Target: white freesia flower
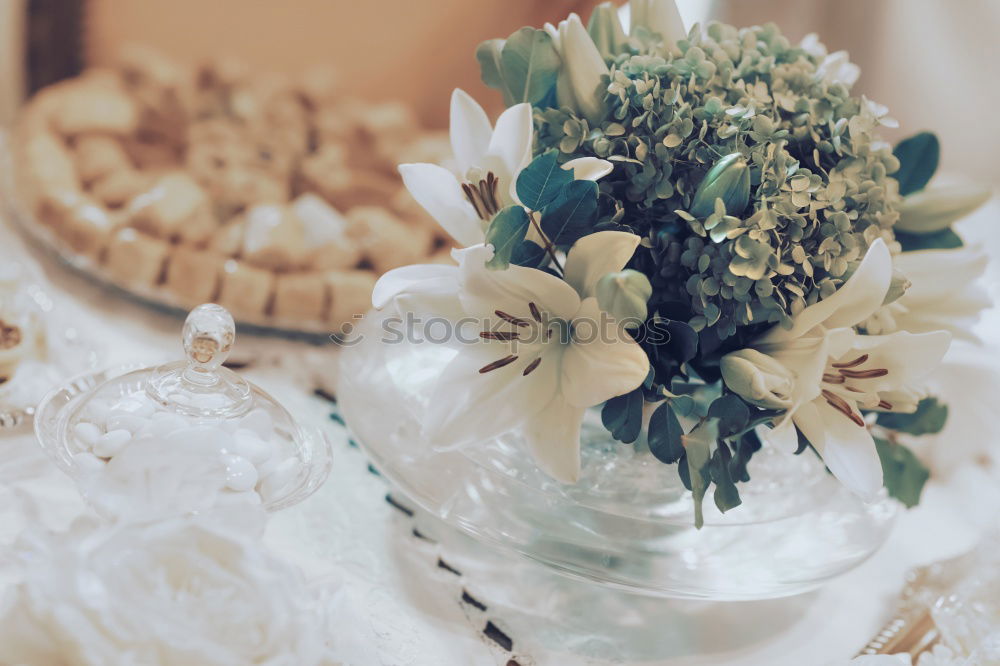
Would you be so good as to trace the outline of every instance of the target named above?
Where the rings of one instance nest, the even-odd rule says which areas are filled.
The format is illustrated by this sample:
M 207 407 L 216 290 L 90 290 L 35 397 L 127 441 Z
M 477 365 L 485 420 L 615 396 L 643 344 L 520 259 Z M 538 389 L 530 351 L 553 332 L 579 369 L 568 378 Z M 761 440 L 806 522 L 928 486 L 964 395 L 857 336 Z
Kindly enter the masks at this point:
M 979 248 L 963 248 L 950 250 L 925 250 L 901 253 L 895 257 L 896 268 L 903 273 L 911 284 L 900 298 L 881 308 L 863 324 L 869 334 L 884 334 L 899 330 L 921 333 L 937 330 L 948 330 L 957 338 L 976 340 L 972 330 L 982 311 L 992 304 L 985 288 L 977 282 L 986 270 L 989 257 Z
M 817 71 L 817 77 L 829 84 L 839 82 L 849 88 L 853 86 L 860 76 L 861 71 L 857 65 L 850 62 L 848 52 L 843 50 L 832 53 L 828 53 L 825 45 L 820 42 L 817 34 L 811 33 L 803 38 L 800 45 L 807 53 L 821 59 Z
M 483 242 L 488 224 L 499 210 L 510 205 L 519 204 L 515 187 L 518 174 L 531 161 L 533 132 L 531 104 L 516 104 L 501 113 L 494 128 L 481 106 L 464 91 L 457 89 L 452 94 L 450 118 L 450 139 L 456 165 L 455 173 L 440 165 L 421 163 L 400 165 L 399 170 L 405 185 L 416 201 L 461 245 L 468 246 Z M 575 179 L 595 180 L 612 171 L 611 163 L 597 158 L 587 157 L 568 161 L 562 168 L 573 170 Z
M 257 540 L 201 521 L 177 519 L 153 524 L 102 527 L 80 521 L 64 534 L 35 533 L 26 537 L 19 550 L 23 565 L 19 583 L 13 587 L 0 608 L 0 663 L 40 666 L 133 664 L 137 666 L 242 666 L 249 663 L 270 666 L 332 666 L 329 629 L 318 597 L 298 571 L 264 551 Z
M 863 498 L 871 499 L 883 485 L 881 467 L 873 439 L 859 410 L 913 411 L 920 394 L 912 388 L 938 365 L 948 348 L 952 336 L 944 331 L 913 333 L 903 331 L 881 336 L 859 334 L 854 327 L 868 319 L 883 303 L 892 278 L 892 258 L 883 240 L 879 239 L 873 243 L 855 272 L 834 294 L 806 308 L 793 317 L 791 328 L 773 327 L 750 346 L 788 368 L 793 378 L 791 405 L 767 438 L 778 446 L 794 450 L 797 444 L 796 429 L 800 430 L 821 455 L 828 468 L 846 486 Z M 724 378 L 732 390 L 737 390 L 726 377 L 723 364 Z M 753 401 L 751 394 L 742 396 Z
M 424 426 L 424 434 L 439 446 L 453 446 L 482 441 L 520 426 L 539 467 L 560 481 L 575 482 L 580 469 L 580 426 L 585 409 L 639 387 L 648 372 L 648 358 L 641 348 L 616 322 L 600 310 L 594 292 L 600 277 L 621 270 L 633 254 L 640 237 L 630 233 L 607 231 L 584 236 L 567 253 L 564 280 L 540 270 L 512 265 L 504 271 L 489 270 L 484 265 L 493 255 L 491 247 L 480 245 L 454 252 L 459 266 L 417 265 L 390 271 L 376 284 L 372 302 L 378 309 L 393 303 L 401 310 L 420 316 L 444 316 L 454 322 L 473 321 L 478 342 L 458 345 L 458 351 L 438 379 Z

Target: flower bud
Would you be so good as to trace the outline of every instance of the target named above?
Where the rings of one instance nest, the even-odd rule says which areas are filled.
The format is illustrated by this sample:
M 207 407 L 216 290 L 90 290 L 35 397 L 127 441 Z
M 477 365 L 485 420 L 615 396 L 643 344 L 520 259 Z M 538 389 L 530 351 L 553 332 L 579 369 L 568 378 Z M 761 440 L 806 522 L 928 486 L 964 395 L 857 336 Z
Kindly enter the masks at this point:
M 967 184 L 959 186 L 931 187 L 906 196 L 903 200 L 900 210 L 900 216 L 895 226 L 896 230 L 913 233 L 930 233 L 942 230 L 975 210 L 989 199 L 991 195 L 989 188 L 973 184 Z
M 588 25 L 588 31 L 599 52 L 605 60 L 609 60 L 626 51 L 628 41 L 618 16 L 618 9 L 612 2 L 602 2 L 593 10 Z
M 893 270 L 890 285 L 882 305 L 887 305 L 897 300 L 904 295 L 907 290 L 913 284 L 904 274 L 894 267 Z
M 606 106 L 604 102 L 607 93 L 608 77 L 610 72 L 600 52 L 583 25 L 578 15 L 574 13 L 560 23 L 557 29 L 550 24 L 545 25 L 545 29 L 553 38 L 553 43 L 559 53 L 562 62 L 557 80 L 557 104 L 574 110 L 587 119 L 592 126 L 598 126 L 606 114 Z
M 792 406 L 792 395 L 794 387 L 794 376 L 790 370 L 772 357 L 750 348 L 726 354 L 721 360 L 720 367 L 725 384 L 733 391 L 751 403 L 765 408 L 786 409 Z
M 722 199 L 727 215 L 738 217 L 748 205 L 750 190 L 750 169 L 740 153 L 732 153 L 721 158 L 708 172 L 696 190 L 689 213 L 698 218 L 705 218 L 713 213 L 716 199 Z
M 671 46 L 687 36 L 681 17 L 674 0 L 631 0 L 629 4 L 630 10 L 630 34 L 635 35 L 637 27 L 642 27 L 653 33 L 659 34 L 664 41 L 664 50 L 669 52 Z
M 647 277 L 638 271 L 627 269 L 619 272 L 608 273 L 598 280 L 595 290 L 600 308 L 610 314 L 619 322 L 633 323 L 637 326 L 647 318 L 647 302 L 652 293 L 652 287 Z

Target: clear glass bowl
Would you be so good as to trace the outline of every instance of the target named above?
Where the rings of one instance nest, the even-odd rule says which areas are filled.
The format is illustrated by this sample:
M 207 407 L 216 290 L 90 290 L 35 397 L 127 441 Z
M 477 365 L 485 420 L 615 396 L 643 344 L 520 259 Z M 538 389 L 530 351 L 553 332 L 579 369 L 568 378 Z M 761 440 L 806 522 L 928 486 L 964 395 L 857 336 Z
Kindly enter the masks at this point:
M 75 479 L 83 495 L 106 514 L 176 514 L 207 510 L 225 503 L 246 502 L 272 511 L 288 507 L 306 498 L 324 482 L 330 470 L 330 447 L 322 432 L 303 429 L 282 405 L 264 391 L 221 366 L 236 337 L 231 316 L 218 305 L 204 305 L 192 311 L 184 327 L 184 346 L 189 359 L 156 367 L 109 369 L 83 374 L 52 391 L 38 406 L 35 427 L 37 440 L 58 466 Z
M 779 597 L 804 592 L 860 564 L 883 544 L 895 516 L 895 504 L 885 499 L 866 505 L 837 483 L 814 455 L 792 456 L 766 447 L 750 461 L 751 482 L 741 487 L 742 505 L 722 515 L 707 498 L 704 528 L 694 529 L 692 497 L 677 477 L 676 467 L 660 464 L 645 449 L 613 441 L 595 413 L 589 414 L 582 432 L 582 474 L 578 483 L 565 486 L 536 469 L 517 434 L 512 433 L 459 450 L 439 450 L 420 436 L 422 418 L 435 377 L 453 351 L 435 344 L 381 342 L 381 314 L 371 312 L 342 353 L 338 397 L 344 419 L 381 472 L 426 513 L 492 547 L 531 558 L 562 573 L 609 586 L 655 596 L 720 600 L 743 600 Z

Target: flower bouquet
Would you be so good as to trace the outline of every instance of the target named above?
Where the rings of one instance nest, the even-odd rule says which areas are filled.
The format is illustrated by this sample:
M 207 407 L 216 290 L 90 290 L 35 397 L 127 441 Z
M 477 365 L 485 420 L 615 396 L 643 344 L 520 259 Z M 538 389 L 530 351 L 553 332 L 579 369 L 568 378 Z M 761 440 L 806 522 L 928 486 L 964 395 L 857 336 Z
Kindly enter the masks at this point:
M 941 429 L 948 408 L 925 392 L 923 381 L 986 302 L 972 284 L 984 268 L 984 256 L 965 247 L 950 225 L 989 198 L 985 189 L 928 187 L 940 153 L 935 135 L 924 132 L 893 147 L 878 138 L 878 127 L 895 125 L 885 107 L 850 92 L 859 71 L 842 52 L 829 54 L 814 36 L 794 45 L 773 25 L 741 29 L 715 22 L 685 31 L 671 0 L 632 0 L 628 33 L 610 2 L 596 8 L 586 27 L 578 16 L 483 43 L 476 52 L 484 82 L 501 93 L 508 107 L 493 124 L 478 104 L 458 89 L 451 98 L 452 165 L 406 164 L 399 167 L 410 193 L 462 247 L 452 252 L 456 265 L 416 265 L 393 270 L 379 281 L 372 296 L 376 309 L 449 323 L 454 353 L 442 357 L 419 426 L 422 439 L 438 450 L 467 449 L 513 431 L 536 466 L 564 485 L 581 479 L 581 424 L 594 409 L 617 447 L 669 466 L 693 497 L 694 523 L 701 527 L 706 496 L 723 512 L 739 506 L 751 459 L 764 445 L 819 460 L 853 494 L 869 502 L 885 488 L 908 506 L 916 502 L 928 472 L 904 446 L 902 433 L 923 434 Z

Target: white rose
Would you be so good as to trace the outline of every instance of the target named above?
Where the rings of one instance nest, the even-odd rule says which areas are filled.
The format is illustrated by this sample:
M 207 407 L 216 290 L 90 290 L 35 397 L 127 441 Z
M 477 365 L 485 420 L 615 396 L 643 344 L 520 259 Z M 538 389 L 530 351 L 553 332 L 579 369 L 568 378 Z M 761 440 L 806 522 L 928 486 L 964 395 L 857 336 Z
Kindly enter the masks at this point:
M 0 663 L 38 666 L 243 666 L 250 664 L 269 666 L 332 666 L 328 616 L 298 570 L 268 554 L 257 540 L 195 519 L 177 519 L 151 524 L 97 527 L 92 522 L 78 522 L 66 534 L 36 534 L 21 540 L 22 575 L 0 606 Z

